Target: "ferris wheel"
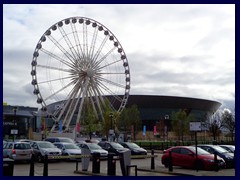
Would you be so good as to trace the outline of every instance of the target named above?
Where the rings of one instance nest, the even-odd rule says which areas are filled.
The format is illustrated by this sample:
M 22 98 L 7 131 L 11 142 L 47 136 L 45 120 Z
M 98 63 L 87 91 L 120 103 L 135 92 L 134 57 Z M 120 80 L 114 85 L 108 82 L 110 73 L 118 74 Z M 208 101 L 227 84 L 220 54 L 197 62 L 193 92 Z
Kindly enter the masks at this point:
M 124 108 L 128 99 L 130 88 L 130 71 L 128 61 L 125 53 L 120 43 L 113 33 L 102 24 L 92 19 L 84 17 L 70 17 L 53 24 L 41 37 L 37 44 L 33 54 L 31 76 L 34 89 L 33 93 L 37 96 L 37 103 L 41 105 L 41 110 L 47 114 L 52 116 L 55 122 L 52 128 L 53 131 L 56 123 L 60 121 L 67 131 L 71 121 L 75 120 L 76 124 L 80 122 L 84 119 L 84 110 L 90 107 L 95 118 L 101 122 L 104 118 L 104 114 L 107 105 L 113 112 L 121 112 Z M 49 105 L 57 102 L 61 103 L 53 113 L 48 110 Z

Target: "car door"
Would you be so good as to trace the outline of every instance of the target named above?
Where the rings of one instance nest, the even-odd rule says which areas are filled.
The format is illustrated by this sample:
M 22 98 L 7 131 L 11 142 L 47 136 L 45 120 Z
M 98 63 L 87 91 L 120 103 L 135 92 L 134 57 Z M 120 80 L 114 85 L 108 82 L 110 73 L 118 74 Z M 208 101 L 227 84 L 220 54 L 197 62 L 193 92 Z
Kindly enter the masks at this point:
M 180 150 L 180 149 L 181 148 L 175 148 L 171 150 L 172 160 L 172 165 L 177 166 L 181 166 Z
M 7 158 L 11 156 L 10 152 L 12 151 L 12 143 L 10 142 L 6 143 L 5 143 L 3 147 L 3 158 Z
M 34 142 L 32 143 L 33 153 L 35 156 L 39 154 L 40 152 L 39 148 L 36 142 Z
M 196 158 L 193 153 L 189 150 L 185 148 L 181 148 L 180 151 L 179 161 L 181 162 L 181 166 L 193 168 L 194 166 L 194 165 Z

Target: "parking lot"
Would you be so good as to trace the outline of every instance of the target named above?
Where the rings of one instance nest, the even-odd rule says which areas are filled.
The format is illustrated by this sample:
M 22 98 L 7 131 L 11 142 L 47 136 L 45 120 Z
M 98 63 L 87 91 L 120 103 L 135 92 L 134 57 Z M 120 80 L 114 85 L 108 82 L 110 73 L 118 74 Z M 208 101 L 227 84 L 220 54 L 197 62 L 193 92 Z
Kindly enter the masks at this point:
M 158 156 L 154 161 L 155 169 L 151 171 L 151 158 L 141 159 L 131 159 L 131 165 L 137 165 L 137 175 L 140 176 L 235 176 L 235 169 L 223 169 L 216 172 L 214 171 L 204 171 L 200 170 L 198 171 L 189 169 L 185 169 L 177 167 L 173 167 L 173 171 L 171 172 L 161 164 L 161 154 L 157 154 Z M 48 176 L 78 176 L 101 175 L 107 175 L 107 160 L 102 160 L 100 163 L 100 174 L 92 174 L 92 162 L 90 162 L 87 172 L 82 170 L 81 162 L 79 162 L 78 166 L 78 170 L 76 173 L 76 162 L 68 162 L 64 161 L 56 162 L 50 162 L 48 165 Z M 13 176 L 29 176 L 30 168 L 30 164 L 26 163 L 18 163 L 14 165 L 14 171 Z M 44 163 L 35 163 L 34 170 L 34 176 L 43 176 L 43 171 Z M 116 163 L 116 176 L 122 176 L 119 160 Z M 135 174 L 134 168 L 131 168 L 131 176 L 134 176 Z

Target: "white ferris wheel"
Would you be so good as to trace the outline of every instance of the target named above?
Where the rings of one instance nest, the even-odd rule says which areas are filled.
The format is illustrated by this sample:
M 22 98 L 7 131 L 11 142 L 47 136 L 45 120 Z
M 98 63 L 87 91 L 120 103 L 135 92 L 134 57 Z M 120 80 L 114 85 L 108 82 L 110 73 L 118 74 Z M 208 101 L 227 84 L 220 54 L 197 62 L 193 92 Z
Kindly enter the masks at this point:
M 34 88 L 33 92 L 37 97 L 37 103 L 42 105 L 41 110 L 47 114 L 52 116 L 55 122 L 52 128 L 53 131 L 56 125 L 60 120 L 67 131 L 71 120 L 75 118 L 76 124 L 82 121 L 85 106 L 91 107 L 95 118 L 101 121 L 104 119 L 104 111 L 106 106 L 110 107 L 112 112 L 121 112 L 124 108 L 128 100 L 130 88 L 130 71 L 128 61 L 125 53 L 120 43 L 113 33 L 102 24 L 92 19 L 84 17 L 70 17 L 53 24 L 41 37 L 37 44 L 33 54 L 31 76 L 32 74 L 32 84 Z M 48 112 L 48 105 L 56 102 L 60 102 L 60 108 L 53 112 Z

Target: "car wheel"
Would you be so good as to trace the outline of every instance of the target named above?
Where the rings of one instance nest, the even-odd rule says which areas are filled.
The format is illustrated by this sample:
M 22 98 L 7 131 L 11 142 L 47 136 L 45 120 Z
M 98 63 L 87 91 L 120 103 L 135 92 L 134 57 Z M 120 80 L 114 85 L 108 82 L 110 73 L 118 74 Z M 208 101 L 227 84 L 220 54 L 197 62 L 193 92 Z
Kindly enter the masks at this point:
M 169 167 L 169 159 L 166 158 L 163 162 L 163 163 L 166 169 L 167 168 Z
M 41 154 L 38 154 L 37 157 L 37 161 L 39 162 L 43 162 L 43 158 Z

